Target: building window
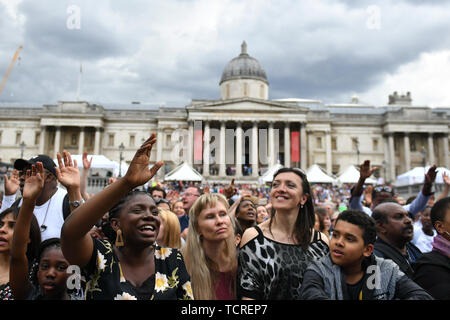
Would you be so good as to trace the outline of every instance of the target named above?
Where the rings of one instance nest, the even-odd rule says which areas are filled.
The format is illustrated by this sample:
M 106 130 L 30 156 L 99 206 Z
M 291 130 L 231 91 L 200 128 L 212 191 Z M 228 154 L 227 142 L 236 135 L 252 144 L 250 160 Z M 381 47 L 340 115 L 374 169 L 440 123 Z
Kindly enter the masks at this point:
M 248 96 L 248 83 L 244 83 L 243 88 L 243 96 L 246 97 Z
M 332 150 L 337 150 L 337 138 L 333 137 L 332 136 L 331 142 L 331 146 Z
M 0 131 L 0 145 L 2 142 L 2 131 Z
M 408 140 L 410 141 L 410 151 L 417 151 L 416 142 L 416 141 L 417 140 L 413 139 Z
M 134 147 L 135 143 L 135 135 L 130 135 L 129 144 L 130 147 Z
M 18 146 L 21 142 L 21 132 L 16 132 L 16 140 L 15 142 Z
M 78 141 L 77 136 L 77 134 L 72 134 L 71 137 L 71 146 L 76 146 L 77 144 L 77 139 Z
M 359 145 L 358 138 L 352 138 L 352 149 L 353 151 L 357 151 L 359 149 Z
M 378 139 L 374 139 L 372 140 L 373 144 L 373 149 L 374 151 L 378 151 L 379 145 Z
M 167 134 L 166 137 L 166 147 L 171 147 L 171 134 Z
M 316 145 L 318 149 L 322 149 L 322 137 L 317 137 L 316 140 Z
M 114 139 L 115 135 L 113 134 L 109 134 L 108 139 L 108 146 L 112 146 L 110 147 L 114 146 Z
M 35 139 L 34 143 L 35 145 L 39 145 L 40 143 L 40 134 L 41 134 L 40 132 L 36 132 L 35 135 Z

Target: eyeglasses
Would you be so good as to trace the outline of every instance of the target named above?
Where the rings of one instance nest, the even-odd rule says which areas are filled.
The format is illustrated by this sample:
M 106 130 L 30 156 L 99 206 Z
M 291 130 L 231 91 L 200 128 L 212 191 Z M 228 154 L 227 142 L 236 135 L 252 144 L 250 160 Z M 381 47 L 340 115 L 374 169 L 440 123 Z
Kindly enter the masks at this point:
M 201 195 L 197 194 L 189 193 L 185 193 L 184 196 L 188 197 L 195 196 L 199 197 Z
M 161 203 L 171 204 L 170 203 L 168 200 L 161 198 L 158 198 L 154 199 L 154 200 L 157 205 Z
M 388 186 L 378 186 L 374 188 L 374 191 L 377 192 L 387 192 L 391 193 L 392 192 L 392 188 Z

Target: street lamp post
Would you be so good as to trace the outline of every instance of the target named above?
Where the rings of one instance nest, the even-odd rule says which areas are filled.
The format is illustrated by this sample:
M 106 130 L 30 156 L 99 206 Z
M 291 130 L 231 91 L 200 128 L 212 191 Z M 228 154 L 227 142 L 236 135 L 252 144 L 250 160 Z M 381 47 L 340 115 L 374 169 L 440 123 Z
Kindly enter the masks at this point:
M 26 145 L 23 140 L 20 145 L 21 153 L 21 158 L 23 158 L 24 152 L 26 148 Z
M 119 146 L 120 155 L 119 168 L 119 173 L 118 177 L 120 178 L 122 176 L 121 173 L 121 165 L 123 158 L 123 152 L 125 148 L 124 144 L 122 142 Z
M 361 164 L 360 163 L 360 155 L 359 144 L 359 140 L 357 137 L 355 143 L 356 144 L 357 158 L 357 165 Z
M 382 166 L 384 173 L 384 184 L 387 184 L 386 174 L 387 164 L 387 163 L 384 159 L 382 162 Z

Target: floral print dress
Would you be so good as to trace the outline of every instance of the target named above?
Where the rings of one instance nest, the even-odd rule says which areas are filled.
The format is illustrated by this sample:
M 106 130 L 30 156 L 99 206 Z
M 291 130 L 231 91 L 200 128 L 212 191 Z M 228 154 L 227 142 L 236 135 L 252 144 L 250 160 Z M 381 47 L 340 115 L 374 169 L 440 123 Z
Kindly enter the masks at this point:
M 150 277 L 139 287 L 134 286 L 124 278 L 121 266 L 110 242 L 98 239 L 93 239 L 94 243 L 94 248 L 92 258 L 84 270 L 87 282 L 84 296 L 86 300 L 174 300 L 178 299 L 189 300 L 193 299 L 189 273 L 188 275 L 182 255 L 177 249 L 156 246 L 155 251 L 155 274 Z

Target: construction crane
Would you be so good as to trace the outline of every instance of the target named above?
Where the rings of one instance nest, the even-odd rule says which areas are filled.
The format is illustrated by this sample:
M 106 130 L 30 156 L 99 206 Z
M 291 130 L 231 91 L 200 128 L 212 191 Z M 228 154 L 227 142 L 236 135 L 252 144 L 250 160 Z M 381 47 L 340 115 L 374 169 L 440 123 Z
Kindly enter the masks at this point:
M 9 76 L 12 70 L 21 50 L 22 50 L 23 46 L 19 46 L 14 55 L 12 60 L 0 85 L 0 96 L 5 86 Z

